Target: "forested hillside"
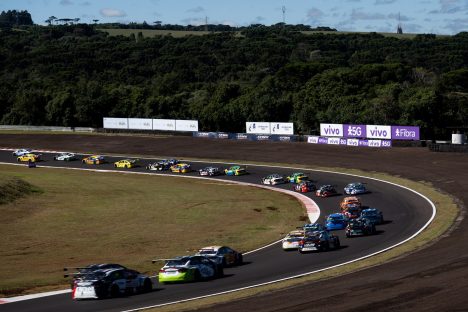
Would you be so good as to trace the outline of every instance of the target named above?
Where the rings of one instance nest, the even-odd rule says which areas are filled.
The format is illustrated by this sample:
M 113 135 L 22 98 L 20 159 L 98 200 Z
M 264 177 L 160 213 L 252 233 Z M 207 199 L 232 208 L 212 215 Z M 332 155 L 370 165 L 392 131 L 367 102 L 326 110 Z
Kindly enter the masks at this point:
M 90 25 L 56 26 L 28 26 L 20 31 L 5 29 L 0 32 L 0 124 L 16 124 L 102 127 L 102 116 L 199 119 L 201 130 L 244 132 L 245 121 L 292 121 L 300 133 L 315 133 L 320 122 L 418 125 L 422 127 L 422 137 L 428 139 L 447 135 L 453 130 L 447 127 L 468 126 L 468 32 L 452 36 L 418 35 L 413 39 L 398 39 L 375 34 L 306 34 L 278 27 L 251 27 L 239 32 L 224 32 L 201 36 L 188 36 L 180 38 L 161 36 L 155 38 L 111 36 L 96 30 Z

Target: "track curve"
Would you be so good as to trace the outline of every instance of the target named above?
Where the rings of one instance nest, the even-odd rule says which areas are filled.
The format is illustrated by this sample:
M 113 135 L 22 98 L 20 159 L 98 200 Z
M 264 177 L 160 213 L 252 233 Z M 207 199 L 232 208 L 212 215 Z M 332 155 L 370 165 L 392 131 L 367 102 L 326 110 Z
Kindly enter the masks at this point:
M 417 233 L 433 216 L 433 209 L 426 199 L 401 187 L 384 182 L 366 178 L 357 178 L 342 174 L 309 170 L 311 178 L 319 184 L 336 184 L 339 191 L 350 181 L 360 180 L 367 183 L 371 193 L 361 195 L 364 205 L 377 207 L 382 210 L 389 223 L 379 226 L 380 235 L 352 239 L 348 239 L 338 232 L 344 248 L 331 252 L 303 255 L 293 252 L 284 252 L 277 244 L 246 256 L 245 260 L 248 264 L 235 268 L 226 269 L 226 278 L 206 282 L 178 285 L 158 285 L 157 290 L 147 294 L 109 300 L 72 302 L 69 294 L 42 298 L 33 300 L 7 304 L 0 307 L 1 311 L 49 311 L 53 310 L 82 311 L 94 310 L 107 311 L 118 311 L 162 304 L 234 289 L 273 281 L 303 274 L 339 264 L 377 252 L 387 247 L 393 246 Z M 219 177 L 219 179 L 236 180 L 249 183 L 258 183 L 262 177 L 275 172 L 286 175 L 291 173 L 294 169 L 274 168 L 249 165 L 250 175 L 237 177 Z M 324 198 L 315 199 L 322 211 L 319 221 L 323 221 L 324 216 L 337 210 L 340 197 Z M 52 154 L 43 153 L 47 166 L 68 166 L 78 168 L 90 168 L 78 162 L 52 162 Z M 16 162 L 10 151 L 0 151 L 0 162 Z M 208 163 L 198 162 L 192 165 L 196 169 L 209 165 Z M 109 163 L 92 169 L 113 169 Z M 108 161 L 112 162 L 120 158 L 111 156 Z M 137 172 L 145 171 L 145 168 L 135 168 Z M 279 188 L 290 188 L 290 185 L 284 185 Z

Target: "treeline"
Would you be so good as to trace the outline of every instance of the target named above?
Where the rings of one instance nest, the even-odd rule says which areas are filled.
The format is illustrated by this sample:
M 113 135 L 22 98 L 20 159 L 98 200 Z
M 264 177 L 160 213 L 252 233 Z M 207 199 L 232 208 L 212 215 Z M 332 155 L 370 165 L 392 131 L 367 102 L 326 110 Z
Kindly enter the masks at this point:
M 2 11 L 0 14 L 0 28 L 11 28 L 9 27 L 28 25 L 33 25 L 33 23 L 31 15 L 29 12 L 25 11 L 7 10 L 9 11 Z
M 30 27 L 21 31 L 0 31 L 0 124 L 79 126 L 101 127 L 103 116 L 121 117 L 198 119 L 201 130 L 245 132 L 245 121 L 292 121 L 300 133 L 317 133 L 320 123 L 391 124 L 418 125 L 422 127 L 422 137 L 427 139 L 447 137 L 454 127 L 468 126 L 468 33 L 444 37 L 420 34 L 413 39 L 398 39 L 375 34 L 321 34 L 305 35 L 300 32 L 271 27 L 252 27 L 244 30 L 242 34 L 227 32 L 178 38 L 167 36 L 129 38 L 122 36 L 111 37 L 94 29 L 92 25 L 79 24 L 71 26 Z

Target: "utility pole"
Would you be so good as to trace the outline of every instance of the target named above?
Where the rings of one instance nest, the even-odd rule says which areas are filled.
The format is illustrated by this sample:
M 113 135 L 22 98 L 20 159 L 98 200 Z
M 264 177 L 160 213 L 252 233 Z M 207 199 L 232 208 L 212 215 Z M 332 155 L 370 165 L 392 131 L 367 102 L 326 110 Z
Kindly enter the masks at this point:
M 285 24 L 285 20 L 286 8 L 285 6 L 282 6 L 282 12 L 283 24 Z

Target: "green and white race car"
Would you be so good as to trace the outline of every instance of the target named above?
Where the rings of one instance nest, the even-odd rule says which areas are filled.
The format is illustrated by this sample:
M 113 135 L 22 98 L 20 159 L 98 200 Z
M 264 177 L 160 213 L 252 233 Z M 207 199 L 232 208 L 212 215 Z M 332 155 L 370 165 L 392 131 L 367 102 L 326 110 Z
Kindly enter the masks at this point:
M 197 281 L 220 277 L 224 276 L 222 264 L 218 264 L 212 260 L 205 256 L 197 255 L 193 255 L 191 256 L 187 256 L 177 257 L 173 259 L 163 259 L 166 263 L 160 270 L 158 276 L 159 283 L 182 282 L 186 282 Z M 157 261 L 159 260 L 153 260 L 153 263 Z

